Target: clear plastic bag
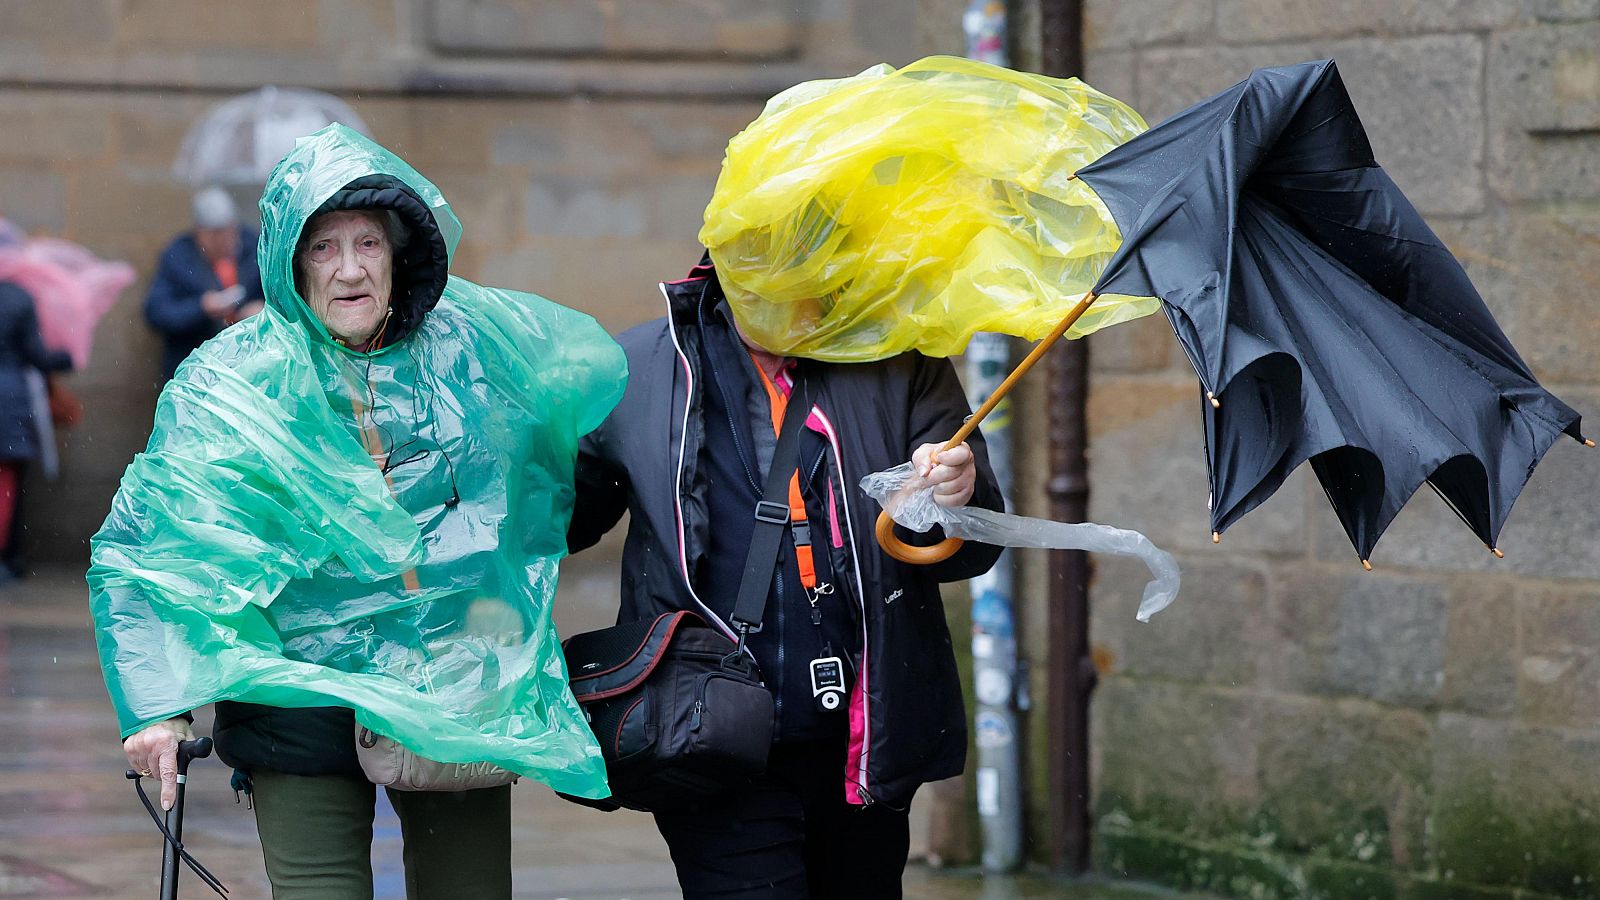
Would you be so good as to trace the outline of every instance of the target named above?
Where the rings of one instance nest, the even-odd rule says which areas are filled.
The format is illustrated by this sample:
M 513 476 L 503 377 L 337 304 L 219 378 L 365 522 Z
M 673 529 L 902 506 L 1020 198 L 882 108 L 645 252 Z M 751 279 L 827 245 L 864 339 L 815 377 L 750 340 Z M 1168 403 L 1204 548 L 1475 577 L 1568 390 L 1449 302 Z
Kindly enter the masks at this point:
M 1093 523 L 1068 523 L 1019 516 L 973 507 L 946 508 L 934 502 L 932 487 L 917 474 L 911 462 L 865 477 L 860 484 L 901 526 L 922 534 L 939 525 L 947 536 L 1000 546 L 1085 551 L 1135 557 L 1145 562 L 1153 577 L 1146 585 L 1135 617 L 1144 623 L 1173 602 L 1181 585 L 1180 572 L 1175 559 L 1139 532 Z

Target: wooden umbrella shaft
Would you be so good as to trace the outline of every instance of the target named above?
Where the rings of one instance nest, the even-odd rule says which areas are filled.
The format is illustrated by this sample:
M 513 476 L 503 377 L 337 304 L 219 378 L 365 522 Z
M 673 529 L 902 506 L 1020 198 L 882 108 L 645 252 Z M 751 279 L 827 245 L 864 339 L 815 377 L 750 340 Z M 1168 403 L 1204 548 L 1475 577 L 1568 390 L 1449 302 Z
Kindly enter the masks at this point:
M 1015 385 L 1085 313 L 1097 298 L 1092 292 L 1086 293 L 1084 297 L 1047 336 L 1043 338 L 992 393 L 980 407 L 961 427 L 941 450 L 949 450 L 963 443 Z
M 1027 356 L 990 395 L 986 401 L 963 425 L 941 450 L 948 450 L 963 443 L 1012 388 L 1082 316 L 1097 298 L 1092 292 L 1087 294 L 1045 338 L 1041 340 Z M 894 559 L 911 564 L 931 564 L 943 561 L 953 555 L 964 544 L 960 538 L 948 538 L 934 546 L 912 546 L 900 540 L 894 532 L 894 523 L 888 512 L 880 512 L 874 534 L 883 550 Z

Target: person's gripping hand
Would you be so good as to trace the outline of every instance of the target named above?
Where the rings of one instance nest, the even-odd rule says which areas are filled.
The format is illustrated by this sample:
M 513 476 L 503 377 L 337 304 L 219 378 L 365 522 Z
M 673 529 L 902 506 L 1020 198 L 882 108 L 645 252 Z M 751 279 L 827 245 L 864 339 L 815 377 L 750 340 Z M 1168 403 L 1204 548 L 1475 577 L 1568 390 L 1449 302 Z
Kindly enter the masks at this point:
M 934 487 L 933 499 L 938 505 L 948 508 L 964 506 L 973 495 L 976 482 L 976 467 L 974 455 L 967 444 L 963 443 L 947 450 L 941 450 L 941 445 L 929 443 L 921 446 L 913 453 L 912 462 L 917 474 Z
M 123 748 L 131 768 L 143 775 L 158 773 L 161 782 L 160 805 L 163 810 L 171 809 L 176 799 L 177 773 L 177 751 L 179 742 L 194 740 L 195 735 L 189 723 L 182 718 L 173 718 L 152 724 L 128 737 L 123 743 Z

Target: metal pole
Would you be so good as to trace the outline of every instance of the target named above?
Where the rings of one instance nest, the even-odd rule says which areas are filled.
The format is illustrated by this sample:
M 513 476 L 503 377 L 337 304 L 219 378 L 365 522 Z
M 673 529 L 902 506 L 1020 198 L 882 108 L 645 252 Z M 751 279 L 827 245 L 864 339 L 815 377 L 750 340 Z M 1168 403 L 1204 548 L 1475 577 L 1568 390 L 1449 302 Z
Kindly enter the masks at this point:
M 1049 744 L 1049 856 L 1053 869 L 1071 874 L 1086 873 L 1090 864 L 1089 702 L 1097 677 L 1090 655 L 1088 635 L 1088 586 L 1090 567 L 1087 555 L 1080 551 L 1052 551 L 1050 560 L 1049 659 L 1047 679 Z M 1086 401 L 1088 385 L 1088 346 L 1084 340 L 1068 341 L 1056 349 L 1048 385 L 1050 417 L 1051 475 L 1048 484 L 1053 519 L 1075 523 L 1086 520 L 1088 503 Z M 1041 67 L 1044 74 L 1060 77 L 1081 75 L 1083 68 L 1083 0 L 1041 0 Z
M 972 650 L 977 707 L 974 724 L 977 747 L 977 802 L 982 838 L 982 867 L 989 872 L 1012 872 L 1024 863 L 1025 808 L 1018 710 L 1019 670 L 1013 602 L 1014 566 L 1011 550 L 1006 550 L 989 572 L 972 580 Z M 967 350 L 967 390 L 972 407 L 980 407 L 1001 384 L 1011 369 L 1012 340 L 1002 334 L 982 333 L 974 336 Z M 973 0 L 963 18 L 968 58 L 1007 66 L 1005 5 L 999 0 Z M 1011 401 L 1003 398 L 983 427 L 991 462 L 1005 498 L 1011 498 L 1013 447 Z

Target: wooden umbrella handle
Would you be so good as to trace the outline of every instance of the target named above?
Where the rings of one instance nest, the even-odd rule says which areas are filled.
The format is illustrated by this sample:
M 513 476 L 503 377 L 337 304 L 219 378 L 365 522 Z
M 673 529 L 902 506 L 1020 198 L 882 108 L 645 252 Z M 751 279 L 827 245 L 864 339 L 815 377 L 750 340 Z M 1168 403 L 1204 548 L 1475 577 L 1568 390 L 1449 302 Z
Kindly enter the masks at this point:
M 1082 316 L 1095 301 L 1096 297 L 1092 292 L 1086 294 L 1051 332 L 1037 344 L 945 445 L 932 456 L 937 462 L 937 453 L 949 450 L 963 443 L 1014 386 Z M 875 533 L 878 543 L 889 556 L 904 563 L 922 565 L 937 563 L 947 559 L 960 549 L 964 542 L 958 538 L 948 538 L 938 544 L 927 546 L 914 546 L 900 540 L 894 532 L 894 520 L 883 510 L 877 519 Z

